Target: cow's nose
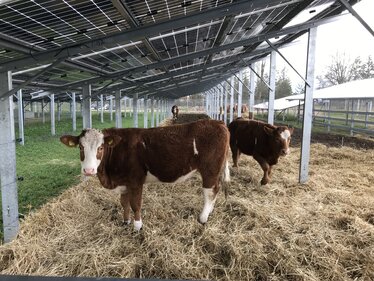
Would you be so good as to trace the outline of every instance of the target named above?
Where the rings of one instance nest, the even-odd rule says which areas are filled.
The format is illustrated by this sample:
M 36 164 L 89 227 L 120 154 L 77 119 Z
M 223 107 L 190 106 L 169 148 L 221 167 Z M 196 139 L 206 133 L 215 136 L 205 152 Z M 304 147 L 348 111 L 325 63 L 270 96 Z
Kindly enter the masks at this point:
M 282 149 L 282 153 L 283 155 L 287 155 L 289 153 L 289 149 Z
M 95 171 L 94 168 L 84 168 L 83 170 L 84 174 L 88 176 L 89 175 L 94 175 Z

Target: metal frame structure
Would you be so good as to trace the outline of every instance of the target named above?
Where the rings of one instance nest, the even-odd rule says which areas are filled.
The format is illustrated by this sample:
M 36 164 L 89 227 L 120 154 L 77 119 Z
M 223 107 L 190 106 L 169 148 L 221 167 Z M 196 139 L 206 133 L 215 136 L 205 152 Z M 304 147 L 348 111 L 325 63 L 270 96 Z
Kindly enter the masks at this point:
M 358 0 L 170 0 L 161 1 L 151 0 L 100 0 L 64 1 L 54 0 L 20 1 L 3 1 L 0 5 L 0 80 L 0 132 L 0 155 L 7 157 L 0 167 L 1 186 L 16 196 L 15 171 L 15 144 L 12 103 L 18 99 L 12 95 L 22 89 L 22 102 L 27 103 L 38 101 L 51 106 L 51 112 L 54 116 L 54 103 L 71 102 L 73 127 L 76 131 L 76 102 L 81 103 L 84 127 L 92 127 L 91 104 L 105 96 L 114 97 L 116 106 L 116 127 L 122 127 L 121 110 L 121 100 L 132 98 L 135 116 L 141 99 L 145 109 L 150 98 L 151 126 L 158 125 L 165 113 L 168 102 L 185 96 L 211 91 L 212 106 L 224 106 L 224 120 L 227 120 L 227 101 L 229 90 L 223 82 L 229 80 L 232 75 L 286 46 L 302 35 L 322 24 L 337 20 L 343 11 L 353 11 L 352 7 Z M 17 229 L 16 212 L 7 209 L 9 198 L 3 198 L 3 216 L 11 214 L 10 223 L 4 217 L 4 227 Z M 309 14 L 302 23 L 292 24 L 293 20 L 301 13 Z M 254 83 L 248 85 L 251 93 L 249 101 L 253 101 Z M 231 84 L 231 101 L 234 97 L 234 88 Z M 54 135 L 54 121 L 51 125 L 51 131 Z M 6 236 L 11 238 L 15 231 Z M 110 97 L 111 109 L 114 103 Z M 134 118 L 134 126 L 139 122 Z M 220 91 L 215 87 L 221 84 Z M 308 75 L 306 81 L 311 85 Z M 216 108 L 214 114 L 218 116 Z
M 346 8 L 331 0 L 245 0 L 234 1 L 224 0 L 214 1 L 200 0 L 180 2 L 176 0 L 161 1 L 127 1 L 123 0 L 87 1 L 71 4 L 55 0 L 34 2 L 22 1 L 13 1 L 0 7 L 0 13 L 3 17 L 0 22 L 0 72 L 11 70 L 15 89 L 22 88 L 26 99 L 29 90 L 47 89 L 57 95 L 68 90 L 80 92 L 85 84 L 92 84 L 92 99 L 97 99 L 100 93 L 113 94 L 118 88 L 128 93 L 135 85 L 140 99 L 144 95 L 171 98 L 176 98 L 204 91 L 209 87 L 206 82 L 218 74 L 223 80 L 229 76 L 224 70 L 238 71 L 245 66 L 239 60 L 245 60 L 245 64 L 265 56 L 271 52 L 271 48 L 261 47 L 260 43 L 280 36 L 284 37 L 271 43 L 273 47 L 281 47 L 304 33 L 311 27 L 331 21 Z M 299 13 L 305 10 L 312 12 L 314 7 L 323 4 L 332 4 L 306 22 L 296 25 L 284 27 Z M 358 1 L 349 1 L 350 6 Z M 0 93 L 0 97 L 11 93 Z M 164 85 L 171 85 L 166 90 Z M 196 87 L 189 87 L 192 83 Z

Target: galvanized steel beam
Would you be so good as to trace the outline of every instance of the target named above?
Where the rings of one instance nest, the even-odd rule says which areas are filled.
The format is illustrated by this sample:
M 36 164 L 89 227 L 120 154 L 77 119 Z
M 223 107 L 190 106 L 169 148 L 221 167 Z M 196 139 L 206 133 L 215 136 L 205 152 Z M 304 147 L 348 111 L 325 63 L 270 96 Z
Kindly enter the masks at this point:
M 83 98 L 82 103 L 83 125 L 83 129 L 88 128 L 92 128 L 92 123 L 91 104 L 91 85 L 84 85 L 82 88 L 82 94 Z
M 269 77 L 270 83 L 269 81 L 270 86 L 269 88 L 268 107 L 268 123 L 273 125 L 274 123 L 274 110 L 275 90 L 275 85 L 276 65 L 276 52 L 272 50 L 270 58 L 270 68 Z
M 301 155 L 299 175 L 299 182 L 304 183 L 308 181 L 309 163 L 310 154 L 311 132 L 312 127 L 313 107 L 314 75 L 315 58 L 316 40 L 317 32 L 317 28 L 313 28 L 309 30 L 308 38 L 307 61 L 307 76 L 306 76 L 309 86 L 305 85 L 305 90 L 304 105 L 302 133 Z
M 16 154 L 15 141 L 14 120 L 13 97 L 0 98 L 0 153 L 1 157 L 0 166 L 0 179 L 2 202 L 2 210 L 4 233 L 4 242 L 9 242 L 15 238 L 19 230 L 18 207 L 18 201 L 16 167 Z M 12 88 L 11 72 L 0 72 L 0 93 L 5 93 Z

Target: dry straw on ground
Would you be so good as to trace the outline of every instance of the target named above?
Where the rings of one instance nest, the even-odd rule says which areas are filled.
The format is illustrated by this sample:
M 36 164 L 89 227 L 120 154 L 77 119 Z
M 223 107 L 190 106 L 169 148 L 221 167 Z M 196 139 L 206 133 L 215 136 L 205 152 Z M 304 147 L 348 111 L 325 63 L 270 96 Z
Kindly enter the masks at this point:
M 206 226 L 199 225 L 197 218 L 202 206 L 202 194 L 199 176 L 183 184 L 149 184 L 144 193 L 144 205 L 143 230 L 137 233 L 121 225 L 121 209 L 118 196 L 100 187 L 96 179 L 91 179 L 71 188 L 22 221 L 19 237 L 11 243 L 0 247 L 0 274 L 72 276 L 109 276 L 133 278 L 148 278 L 232 280 L 374 280 L 374 150 L 345 147 L 334 147 L 314 142 L 311 147 L 310 178 L 306 185 L 298 184 L 299 146 L 295 145 L 290 156 L 282 159 L 275 168 L 272 183 L 265 186 L 260 186 L 261 172 L 257 163 L 250 157 L 242 156 L 237 170 L 231 169 L 232 180 L 227 201 L 220 192 L 215 209 Z

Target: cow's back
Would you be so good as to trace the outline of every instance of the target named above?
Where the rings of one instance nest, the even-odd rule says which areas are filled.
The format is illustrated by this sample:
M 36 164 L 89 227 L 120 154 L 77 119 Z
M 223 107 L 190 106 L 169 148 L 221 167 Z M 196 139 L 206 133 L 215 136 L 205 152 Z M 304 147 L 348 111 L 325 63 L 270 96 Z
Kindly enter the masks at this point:
M 120 143 L 116 146 L 107 155 L 111 158 L 106 159 L 105 164 L 110 180 L 114 181 L 111 186 L 125 185 L 132 180 L 138 180 L 150 174 L 163 182 L 173 182 L 194 170 L 211 169 L 218 167 L 222 167 L 228 151 L 229 143 L 229 132 L 223 122 L 214 120 L 200 120 L 192 123 L 147 129 L 107 129 L 105 133 L 111 135 L 119 135 L 122 139 Z
M 263 146 L 266 141 L 263 130 L 264 123 L 257 121 L 244 119 L 240 118 L 231 122 L 229 125 L 230 137 L 230 143 L 236 145 L 239 150 L 243 153 L 249 155 L 253 155 L 254 151 L 259 152 L 263 150 Z
M 229 133 L 223 122 L 212 120 L 201 120 L 196 122 L 159 128 L 145 131 L 143 137 L 144 145 L 141 149 L 142 160 L 145 164 L 150 173 L 158 177 L 161 181 L 172 182 L 193 170 L 209 169 L 214 165 L 222 166 L 228 150 L 229 142 Z

